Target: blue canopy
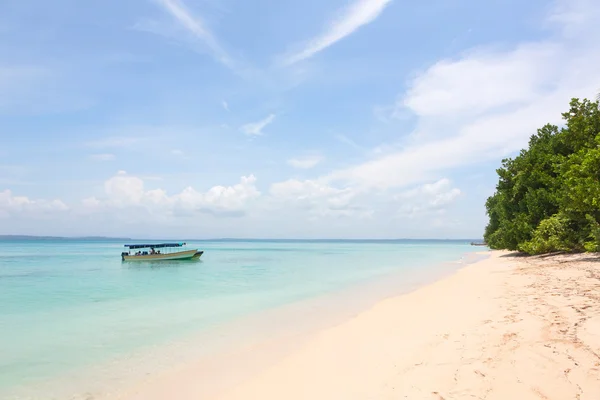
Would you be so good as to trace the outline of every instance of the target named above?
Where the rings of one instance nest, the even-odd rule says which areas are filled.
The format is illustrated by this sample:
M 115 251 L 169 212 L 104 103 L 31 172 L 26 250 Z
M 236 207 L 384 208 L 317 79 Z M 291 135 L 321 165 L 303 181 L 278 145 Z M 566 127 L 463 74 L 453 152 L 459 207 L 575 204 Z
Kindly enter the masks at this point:
M 158 248 L 177 247 L 181 247 L 187 244 L 185 243 L 161 243 L 157 244 L 128 244 L 124 245 L 124 247 L 128 247 L 130 249 L 153 248 Z

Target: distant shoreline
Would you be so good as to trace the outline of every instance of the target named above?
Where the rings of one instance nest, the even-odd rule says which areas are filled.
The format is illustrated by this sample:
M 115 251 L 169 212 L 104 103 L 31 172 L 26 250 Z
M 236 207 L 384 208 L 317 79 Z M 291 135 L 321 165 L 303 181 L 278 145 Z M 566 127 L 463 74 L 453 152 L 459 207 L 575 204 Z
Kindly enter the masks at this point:
M 263 238 L 223 238 L 187 239 L 167 239 L 163 238 L 157 239 L 121 237 L 97 236 L 47 236 L 25 235 L 0 235 L 0 241 L 7 240 L 62 240 L 67 241 L 71 240 L 76 241 L 86 240 L 109 241 L 147 241 L 151 242 L 170 241 L 209 242 L 276 242 L 287 243 L 320 242 L 324 243 L 331 242 L 366 243 L 364 242 L 383 243 L 431 241 L 440 242 L 465 242 L 470 244 L 476 242 L 479 246 L 481 239 L 466 238 L 452 239 L 428 238 L 408 238 L 386 239 L 328 239 L 290 238 L 283 239 Z
M 0 235 L 0 241 L 3 240 L 133 240 L 130 238 L 111 237 L 97 236 L 70 237 L 54 236 L 46 236 L 24 235 Z

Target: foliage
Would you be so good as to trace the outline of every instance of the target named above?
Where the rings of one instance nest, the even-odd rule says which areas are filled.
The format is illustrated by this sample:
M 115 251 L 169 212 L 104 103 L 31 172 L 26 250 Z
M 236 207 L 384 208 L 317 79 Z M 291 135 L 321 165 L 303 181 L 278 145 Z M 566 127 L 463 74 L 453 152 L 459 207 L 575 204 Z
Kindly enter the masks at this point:
M 600 224 L 592 217 L 589 215 L 587 216 L 591 226 L 591 232 L 589 236 L 589 240 L 584 245 L 585 250 L 591 252 L 600 252 Z
M 532 235 L 532 239 L 520 245 L 519 249 L 530 254 L 534 254 L 547 253 L 557 251 L 567 251 L 571 249 L 572 244 L 569 239 L 573 237 L 572 231 L 568 228 L 569 220 L 563 215 L 557 214 L 543 220 L 534 231 Z
M 486 207 L 489 218 L 484 237 L 490 247 L 496 249 L 520 250 L 532 254 L 537 254 L 560 250 L 565 251 L 598 251 L 600 247 L 600 110 L 598 102 L 572 99 L 569 111 L 563 114 L 566 124 L 562 128 L 552 125 L 547 125 L 538 130 L 530 139 L 528 148 L 521 151 L 516 158 L 502 160 L 502 167 L 497 170 L 499 178 L 495 194 L 487 200 Z

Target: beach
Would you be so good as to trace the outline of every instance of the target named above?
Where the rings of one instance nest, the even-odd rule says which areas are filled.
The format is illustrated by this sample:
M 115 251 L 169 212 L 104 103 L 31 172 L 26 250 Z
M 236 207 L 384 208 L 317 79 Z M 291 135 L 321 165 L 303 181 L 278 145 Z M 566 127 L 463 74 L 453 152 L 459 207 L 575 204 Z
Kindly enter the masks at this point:
M 600 259 L 598 255 L 585 254 L 544 257 L 517 257 L 507 252 L 493 251 L 489 258 L 464 267 L 454 274 L 408 293 L 378 302 L 374 306 L 332 326 L 313 332 L 254 345 L 211 361 L 191 363 L 132 387 L 116 397 L 126 399 L 185 399 L 212 398 L 222 400 L 245 399 L 491 399 L 599 399 L 600 394 Z

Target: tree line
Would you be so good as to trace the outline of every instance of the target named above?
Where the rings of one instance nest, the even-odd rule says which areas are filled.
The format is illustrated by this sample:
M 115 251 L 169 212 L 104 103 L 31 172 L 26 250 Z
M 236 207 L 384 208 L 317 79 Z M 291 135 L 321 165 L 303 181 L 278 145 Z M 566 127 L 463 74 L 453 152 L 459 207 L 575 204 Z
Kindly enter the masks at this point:
M 571 99 L 569 111 L 562 114 L 565 124 L 561 128 L 547 123 L 530 138 L 528 148 L 521 150 L 518 156 L 502 160 L 502 168 L 497 169 L 499 180 L 494 194 L 486 200 L 486 208 L 489 219 L 484 235 L 485 242 L 493 249 L 517 250 L 530 254 L 539 254 L 557 251 L 600 251 L 600 98 L 596 101 Z

